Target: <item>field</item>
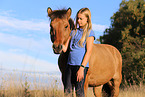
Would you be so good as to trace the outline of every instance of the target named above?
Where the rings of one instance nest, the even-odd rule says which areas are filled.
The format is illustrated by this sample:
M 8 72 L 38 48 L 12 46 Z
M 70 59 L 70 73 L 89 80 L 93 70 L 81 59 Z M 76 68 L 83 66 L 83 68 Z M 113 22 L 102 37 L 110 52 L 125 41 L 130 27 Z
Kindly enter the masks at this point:
M 1 75 L 0 86 L 0 97 L 63 97 L 63 87 L 61 82 L 59 78 L 55 79 L 57 77 L 52 78 L 52 76 L 44 74 L 40 75 L 28 74 L 23 74 L 24 76 L 23 78 L 18 75 L 20 74 L 16 73 L 9 73 L 7 74 Z M 120 92 L 119 97 L 145 97 L 145 86 L 130 86 L 132 87 L 127 87 L 123 89 L 120 89 Z M 92 88 L 89 88 L 88 91 L 88 97 L 94 97 Z

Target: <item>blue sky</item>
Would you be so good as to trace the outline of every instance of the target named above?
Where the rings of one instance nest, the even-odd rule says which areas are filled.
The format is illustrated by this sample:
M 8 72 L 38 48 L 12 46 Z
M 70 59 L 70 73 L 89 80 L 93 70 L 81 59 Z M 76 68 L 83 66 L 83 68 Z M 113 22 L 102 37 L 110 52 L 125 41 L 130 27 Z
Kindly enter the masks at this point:
M 119 4 L 120 4 L 122 0 L 1 0 L 0 3 L 0 69 L 3 70 L 15 70 L 33 72 L 45 72 L 50 73 L 59 71 L 57 64 L 58 55 L 55 55 L 52 50 L 52 44 L 50 40 L 49 31 L 49 24 L 50 22 L 48 17 L 47 16 L 47 8 L 50 7 L 54 10 L 64 8 L 69 8 L 69 6 L 72 10 L 72 14 L 71 17 L 74 19 L 77 12 L 80 8 L 87 7 L 91 10 L 92 18 L 93 29 L 97 38 L 101 35 L 103 35 L 104 30 L 108 27 L 110 26 L 111 22 L 110 17 L 113 16 L 113 13 L 117 12 L 119 8 Z

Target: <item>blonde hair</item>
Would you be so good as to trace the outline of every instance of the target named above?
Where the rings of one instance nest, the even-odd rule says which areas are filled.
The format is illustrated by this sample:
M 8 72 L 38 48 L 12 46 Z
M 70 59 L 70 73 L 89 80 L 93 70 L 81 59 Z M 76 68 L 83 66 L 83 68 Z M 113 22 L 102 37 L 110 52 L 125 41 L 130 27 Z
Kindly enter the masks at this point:
M 92 28 L 91 15 L 91 13 L 89 9 L 87 8 L 83 8 L 81 9 L 77 12 L 76 19 L 76 23 L 75 28 L 77 28 L 77 27 L 78 23 L 78 18 L 77 17 L 79 13 L 85 15 L 87 18 L 87 22 L 88 22 L 86 26 L 85 26 L 83 30 L 83 34 L 81 38 L 78 43 L 79 45 L 79 46 L 83 47 L 84 45 L 83 44 L 85 40 L 86 40 L 89 35 Z M 76 33 L 77 31 L 77 29 L 76 29 Z

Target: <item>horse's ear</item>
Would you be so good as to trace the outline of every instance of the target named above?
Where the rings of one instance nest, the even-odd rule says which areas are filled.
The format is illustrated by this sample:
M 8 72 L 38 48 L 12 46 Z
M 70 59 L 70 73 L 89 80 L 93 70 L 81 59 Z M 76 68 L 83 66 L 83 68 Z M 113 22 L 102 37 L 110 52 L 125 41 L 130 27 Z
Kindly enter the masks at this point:
M 70 30 L 74 30 L 75 28 L 74 22 L 70 17 L 69 22 L 70 26 Z
M 67 11 L 67 17 L 69 18 L 71 16 L 71 12 L 72 12 L 71 8 L 68 8 Z
M 53 10 L 49 7 L 48 6 L 47 11 L 49 17 L 50 15 L 52 11 Z

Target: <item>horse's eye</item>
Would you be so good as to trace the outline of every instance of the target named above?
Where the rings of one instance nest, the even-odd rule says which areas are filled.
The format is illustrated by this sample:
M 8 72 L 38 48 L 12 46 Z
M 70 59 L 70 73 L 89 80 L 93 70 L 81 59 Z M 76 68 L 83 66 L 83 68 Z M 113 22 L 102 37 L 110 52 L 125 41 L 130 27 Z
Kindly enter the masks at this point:
M 65 28 L 69 27 L 67 26 L 69 25 L 65 26 Z

